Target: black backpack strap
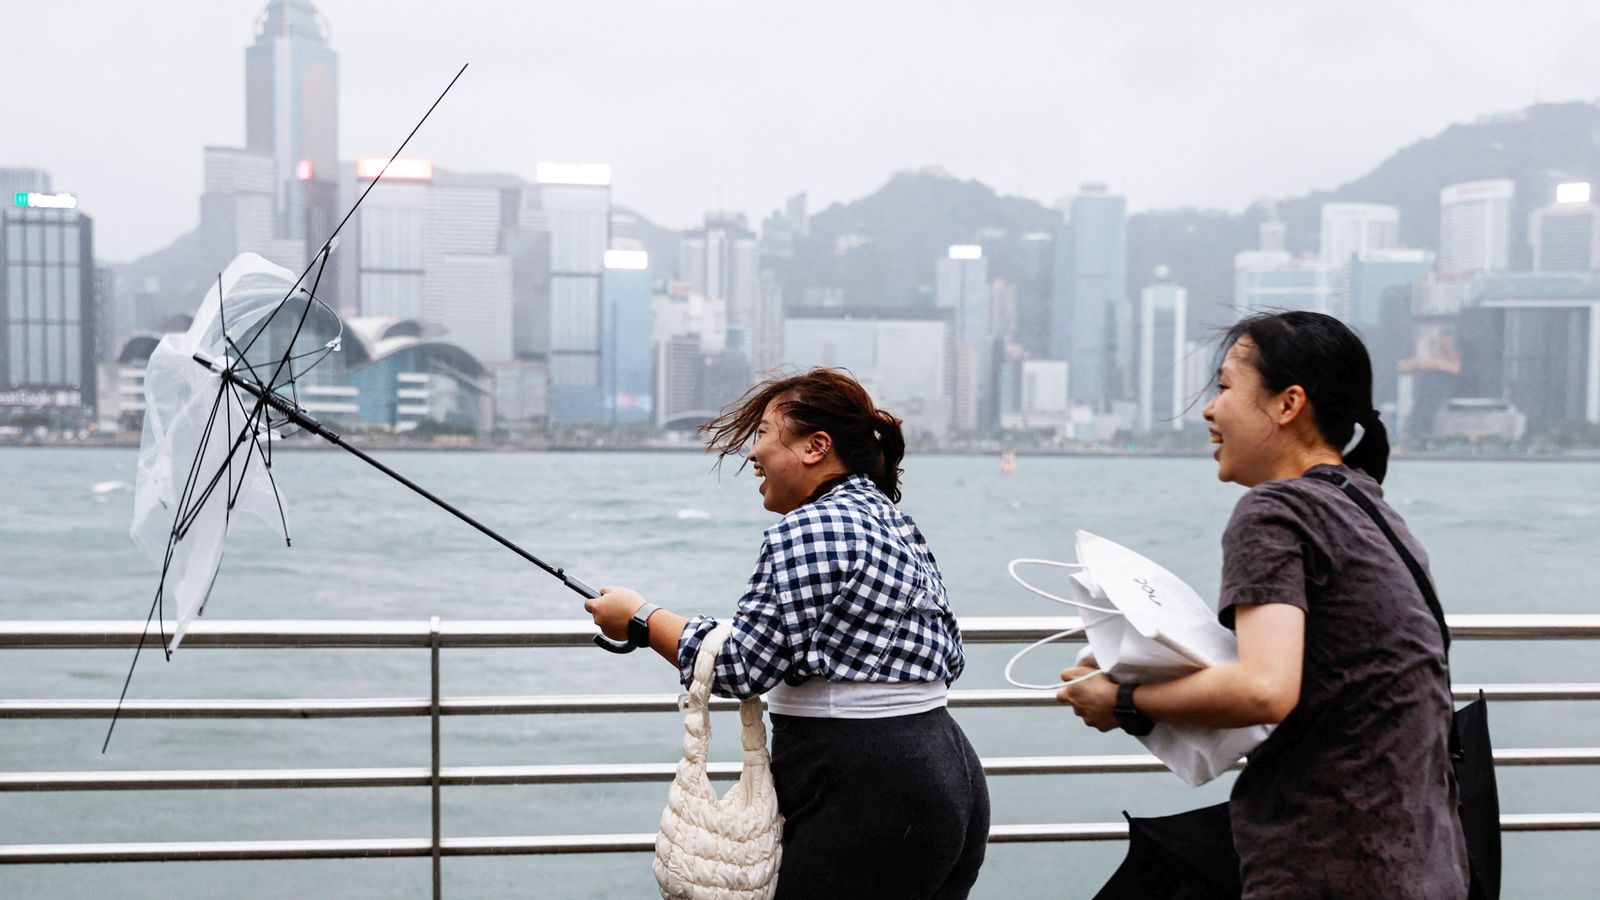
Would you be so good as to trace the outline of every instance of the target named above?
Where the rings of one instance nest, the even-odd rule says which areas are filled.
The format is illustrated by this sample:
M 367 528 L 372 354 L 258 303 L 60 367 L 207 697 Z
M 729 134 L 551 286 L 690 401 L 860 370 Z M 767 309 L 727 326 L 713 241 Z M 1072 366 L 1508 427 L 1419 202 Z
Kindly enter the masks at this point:
M 1352 484 L 1349 478 L 1342 473 L 1320 471 L 1306 473 L 1305 477 L 1332 484 L 1340 489 L 1370 517 L 1388 539 L 1414 578 L 1443 635 L 1444 646 L 1447 654 L 1451 643 L 1451 637 L 1442 608 L 1428 575 L 1421 565 L 1407 548 L 1370 498 Z

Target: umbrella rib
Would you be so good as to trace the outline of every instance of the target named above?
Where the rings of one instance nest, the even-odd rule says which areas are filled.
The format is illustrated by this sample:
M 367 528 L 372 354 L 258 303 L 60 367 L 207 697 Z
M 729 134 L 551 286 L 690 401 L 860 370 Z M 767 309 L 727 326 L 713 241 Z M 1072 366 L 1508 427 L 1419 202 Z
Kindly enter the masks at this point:
M 151 605 L 117 703 L 102 746 L 102 755 L 106 752 L 139 659 L 148 636 L 150 620 L 156 617 L 158 609 L 163 612 L 159 620 L 164 655 L 171 660 L 164 628 L 164 587 L 179 538 L 178 524 L 184 515 L 184 509 L 194 485 L 197 481 L 196 475 L 215 422 L 217 409 L 227 388 L 225 379 L 214 401 L 180 498 L 176 506 L 174 524 L 169 533 L 157 590 Z
M 102 756 L 106 753 L 113 733 L 119 718 L 140 654 L 148 636 L 150 620 L 154 615 L 164 587 L 164 583 L 158 585 L 156 597 L 153 601 L 128 671 L 102 745 Z M 165 575 L 164 565 L 163 582 Z
M 201 508 L 220 482 L 234 456 L 243 445 L 247 436 L 253 436 L 253 431 L 250 426 L 253 421 L 260 417 L 261 410 L 264 409 L 264 401 L 258 401 L 255 409 L 231 445 L 224 461 L 217 469 L 198 498 L 186 504 L 188 511 L 181 524 L 180 539 L 185 535 L 199 514 Z M 209 439 L 210 429 L 209 424 L 204 438 Z
M 219 315 L 219 327 L 223 336 L 226 337 L 227 333 L 224 290 L 221 271 L 218 275 Z M 233 486 L 232 457 L 230 453 L 227 464 L 228 468 L 228 477 L 231 495 L 225 507 L 225 523 L 231 522 L 231 513 L 237 494 Z M 227 433 L 232 433 L 231 416 L 231 404 L 226 401 L 228 391 L 224 390 L 222 395 L 227 427 Z M 197 614 L 203 614 L 204 603 L 201 608 Z M 241 471 L 241 483 L 244 475 Z M 223 381 L 225 389 L 227 383 Z
M 269 381 L 269 389 L 274 390 L 278 387 L 278 378 L 288 364 L 293 351 L 293 347 L 301 332 L 307 319 L 329 256 L 329 247 L 325 245 L 316 258 L 317 272 L 310 292 L 294 331 L 287 343 L 285 351 Z M 293 390 L 294 368 L 289 367 L 290 378 L 287 382 Z
M 274 496 L 287 546 L 293 546 L 291 540 L 280 493 L 277 488 L 274 475 L 269 464 L 264 469 Z M 261 444 L 252 427 L 245 431 L 250 436 L 256 455 L 263 455 Z M 233 395 L 235 402 L 239 402 L 241 409 L 245 406 L 238 396 L 238 392 L 231 382 L 224 379 Z M 243 473 L 241 473 L 239 484 L 230 501 L 230 505 L 237 500 L 238 492 L 242 491 L 243 485 Z M 243 465 L 247 468 L 252 457 L 248 451 Z

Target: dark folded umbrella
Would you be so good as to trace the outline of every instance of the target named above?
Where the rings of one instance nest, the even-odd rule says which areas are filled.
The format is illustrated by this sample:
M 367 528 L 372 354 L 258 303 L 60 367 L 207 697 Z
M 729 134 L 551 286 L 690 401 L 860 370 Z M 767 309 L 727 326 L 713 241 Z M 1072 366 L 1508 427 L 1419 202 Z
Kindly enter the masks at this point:
M 1240 897 L 1242 891 L 1238 855 L 1234 848 L 1227 802 L 1165 817 L 1137 818 L 1124 814 L 1129 823 L 1129 848 L 1124 862 L 1096 895 L 1094 900 L 1221 900 Z

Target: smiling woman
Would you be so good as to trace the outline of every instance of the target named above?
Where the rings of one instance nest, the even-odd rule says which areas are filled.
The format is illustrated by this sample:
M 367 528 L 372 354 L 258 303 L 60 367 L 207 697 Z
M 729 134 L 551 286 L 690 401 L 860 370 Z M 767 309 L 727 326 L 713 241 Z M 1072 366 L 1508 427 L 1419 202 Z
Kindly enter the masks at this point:
M 712 690 L 728 697 L 767 694 L 773 722 L 772 771 L 784 824 L 777 898 L 967 897 L 984 859 L 989 826 L 988 794 L 980 760 L 946 709 L 949 685 L 965 667 L 962 639 L 936 562 L 914 522 L 896 507 L 904 446 L 899 419 L 875 407 L 866 391 L 844 371 L 817 369 L 762 383 L 706 428 L 709 448 L 726 457 L 744 452 L 759 478 L 763 506 L 783 518 L 766 531 L 756 568 L 712 668 Z M 611 587 L 585 605 L 606 635 L 647 643 L 691 681 L 702 643 L 719 623 L 708 615 L 687 619 L 660 609 L 629 589 Z
M 1381 490 L 1389 452 L 1385 431 L 1372 407 L 1370 362 L 1359 338 L 1335 318 L 1308 311 L 1246 317 L 1227 333 L 1215 397 L 1205 409 L 1218 463 L 1217 477 L 1251 489 L 1238 503 L 1224 534 L 1220 620 L 1238 633 L 1238 660 L 1166 682 L 1116 685 L 1102 676 L 1063 687 L 1058 696 L 1092 727 L 1142 733 L 1158 721 L 1216 729 L 1268 723 L 1276 726 L 1234 784 L 1229 812 L 1247 900 L 1365 896 L 1465 900 L 1468 868 L 1449 744 L 1452 709 L 1444 635 L 1421 586 L 1390 541 L 1390 531 L 1424 567 L 1427 558 Z M 1345 483 L 1382 517 L 1382 526 L 1329 480 Z M 1061 673 L 1069 683 L 1093 671 L 1075 667 Z

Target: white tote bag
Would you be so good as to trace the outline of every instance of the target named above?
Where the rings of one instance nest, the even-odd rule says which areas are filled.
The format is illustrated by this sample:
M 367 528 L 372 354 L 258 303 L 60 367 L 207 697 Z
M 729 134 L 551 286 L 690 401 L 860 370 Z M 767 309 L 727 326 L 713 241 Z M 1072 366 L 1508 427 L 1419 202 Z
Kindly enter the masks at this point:
M 1063 685 L 1027 685 L 1010 678 L 1011 667 L 1022 655 L 1046 643 L 1083 630 L 1089 645 L 1079 657 L 1079 664 L 1091 664 L 1118 683 L 1147 683 L 1169 680 L 1209 666 L 1238 659 L 1236 635 L 1218 622 L 1214 612 L 1183 580 L 1147 558 L 1112 541 L 1081 530 L 1076 532 L 1077 564 L 1019 558 L 1010 564 L 1011 576 L 1029 591 L 1079 609 L 1084 627 L 1048 637 L 1019 653 L 1006 668 L 1006 679 L 1019 686 L 1055 690 Z M 1139 738 L 1148 750 L 1192 787 L 1215 779 L 1263 741 L 1271 730 L 1267 725 L 1219 730 L 1159 722 L 1150 734 Z M 1067 579 L 1071 600 L 1037 588 L 1016 575 L 1017 565 L 1034 564 L 1079 570 Z
M 761 701 L 752 698 L 740 701 L 744 763 L 739 782 L 719 799 L 705 771 L 711 734 L 709 711 L 710 682 L 717 654 L 731 629 L 721 624 L 707 636 L 699 649 L 689 690 L 679 699 L 686 726 L 683 754 L 661 818 L 653 870 L 665 900 L 769 900 L 776 891 L 781 851 L 781 821 L 771 773 Z

